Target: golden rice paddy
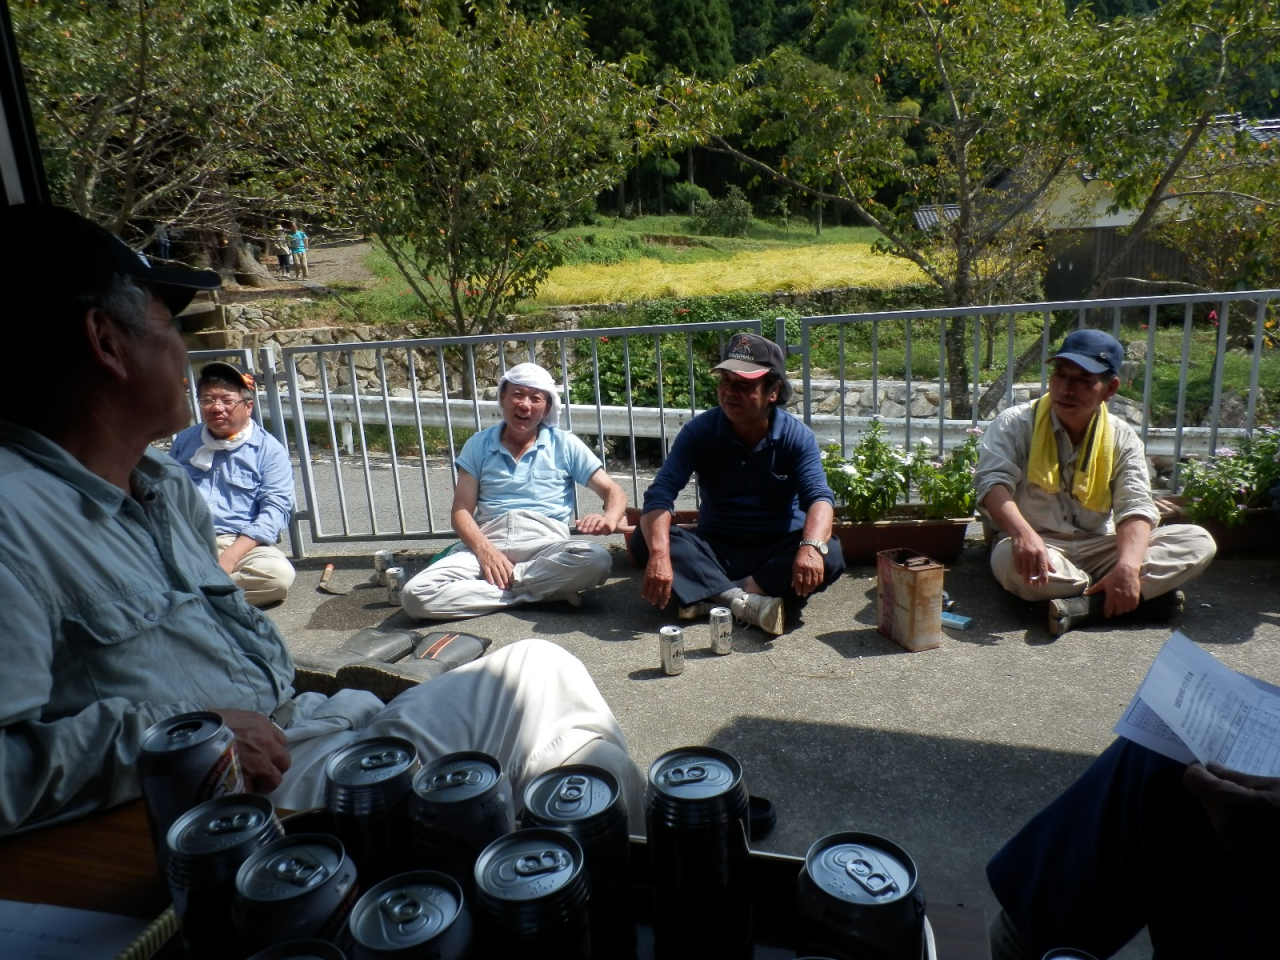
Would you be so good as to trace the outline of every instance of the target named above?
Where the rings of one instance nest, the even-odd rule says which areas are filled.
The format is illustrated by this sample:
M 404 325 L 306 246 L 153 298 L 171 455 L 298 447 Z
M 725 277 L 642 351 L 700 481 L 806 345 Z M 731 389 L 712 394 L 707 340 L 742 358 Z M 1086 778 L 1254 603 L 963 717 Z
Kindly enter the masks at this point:
M 665 297 L 692 297 L 731 293 L 787 291 L 804 292 L 829 288 L 860 287 L 888 288 L 923 281 L 923 275 L 915 265 L 899 258 L 873 253 L 868 243 L 849 243 L 744 252 L 729 259 L 688 263 L 666 263 L 646 258 L 606 266 L 585 264 L 559 267 L 552 271 L 532 302 L 541 305 L 630 302 Z

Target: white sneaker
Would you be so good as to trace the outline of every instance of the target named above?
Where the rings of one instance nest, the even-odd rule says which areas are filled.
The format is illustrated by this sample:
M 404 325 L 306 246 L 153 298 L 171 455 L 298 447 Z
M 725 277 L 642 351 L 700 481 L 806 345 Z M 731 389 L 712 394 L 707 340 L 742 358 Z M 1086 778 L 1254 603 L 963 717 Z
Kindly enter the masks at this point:
M 740 623 L 757 626 L 767 633 L 778 636 L 784 632 L 784 608 L 782 599 L 755 594 L 747 594 L 742 597 L 732 600 L 730 606 L 735 619 Z

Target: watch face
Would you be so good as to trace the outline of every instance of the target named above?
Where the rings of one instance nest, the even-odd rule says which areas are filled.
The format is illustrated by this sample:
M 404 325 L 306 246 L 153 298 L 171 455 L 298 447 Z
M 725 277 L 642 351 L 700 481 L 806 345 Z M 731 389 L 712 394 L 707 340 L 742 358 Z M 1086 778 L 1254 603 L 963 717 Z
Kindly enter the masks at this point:
M 807 539 L 802 541 L 802 545 L 808 545 L 813 547 L 822 555 L 827 555 L 828 551 L 828 547 L 825 542 L 816 540 Z

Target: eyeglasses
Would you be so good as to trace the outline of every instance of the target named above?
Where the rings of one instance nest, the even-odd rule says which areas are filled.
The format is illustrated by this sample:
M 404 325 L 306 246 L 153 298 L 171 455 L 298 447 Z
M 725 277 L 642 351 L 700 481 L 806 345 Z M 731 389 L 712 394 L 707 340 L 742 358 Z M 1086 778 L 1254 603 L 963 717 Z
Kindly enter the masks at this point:
M 227 411 L 233 410 L 238 406 L 246 402 L 243 398 L 235 399 L 230 399 L 210 397 L 199 397 L 198 402 L 201 409 L 214 409 L 221 408 Z

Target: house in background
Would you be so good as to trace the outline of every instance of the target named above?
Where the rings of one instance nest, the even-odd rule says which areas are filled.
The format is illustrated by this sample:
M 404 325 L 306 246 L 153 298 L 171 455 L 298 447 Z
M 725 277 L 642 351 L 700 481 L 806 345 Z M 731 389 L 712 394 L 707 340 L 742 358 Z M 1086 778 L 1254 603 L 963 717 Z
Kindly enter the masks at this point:
M 1139 211 L 1124 209 L 1109 213 L 1114 197 L 1112 189 L 1103 181 L 1081 170 L 1065 175 L 1050 195 L 1043 219 L 1049 261 L 1044 279 L 1044 297 L 1051 301 L 1080 299 L 1088 295 L 1099 272 L 1112 258 L 1125 239 L 1121 232 L 1137 219 Z M 1111 274 L 1116 278 L 1095 296 L 1108 297 L 1143 296 L 1167 292 L 1159 286 L 1161 280 L 1187 280 L 1187 261 L 1182 252 L 1164 243 L 1143 238 L 1137 242 Z M 1280 119 L 1245 121 L 1237 117 L 1223 117 L 1216 125 L 1224 138 L 1242 131 L 1257 143 L 1280 145 Z M 913 213 L 916 227 L 923 232 L 940 229 L 960 215 L 957 204 L 924 205 Z M 1012 178 L 1001 178 L 988 185 L 995 194 L 1012 182 Z M 1179 207 L 1170 203 L 1163 216 L 1177 215 Z M 1207 136 L 1216 136 L 1211 128 Z

